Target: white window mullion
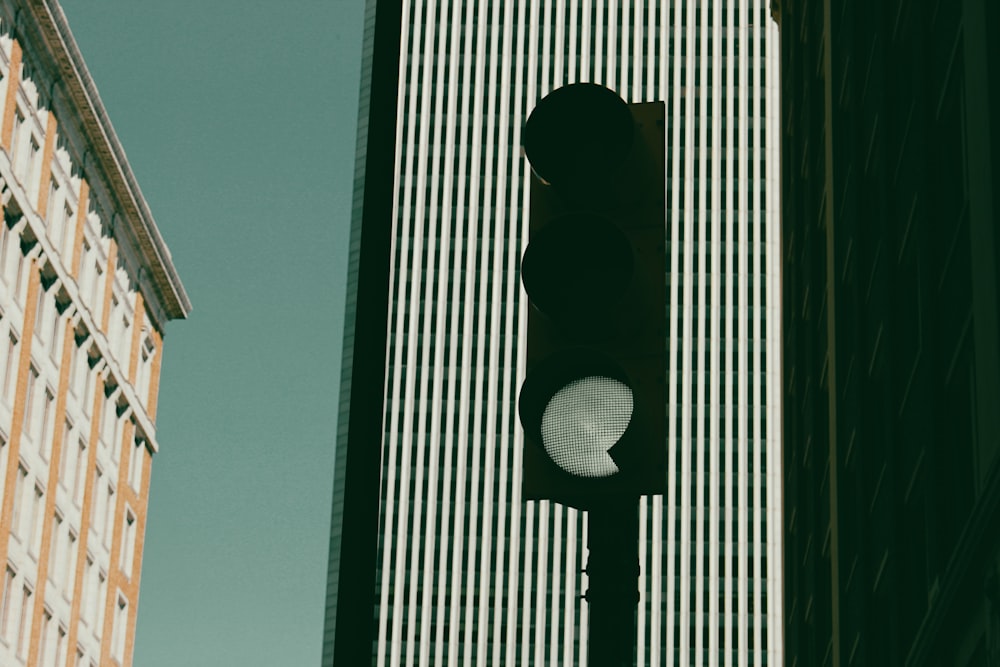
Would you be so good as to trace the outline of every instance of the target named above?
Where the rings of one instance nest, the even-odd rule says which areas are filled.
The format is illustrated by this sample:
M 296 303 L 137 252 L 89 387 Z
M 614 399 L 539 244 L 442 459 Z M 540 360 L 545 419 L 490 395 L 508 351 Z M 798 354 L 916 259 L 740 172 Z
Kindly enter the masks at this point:
M 596 14 L 595 24 L 593 28 L 593 46 L 592 51 L 594 59 L 592 69 L 593 75 L 592 82 L 608 86 L 604 72 L 605 32 L 606 9 L 605 2 L 611 2 L 614 0 L 591 0 Z
M 438 583 L 434 591 L 433 606 L 436 628 L 433 640 L 433 662 L 443 665 L 443 658 L 447 654 L 444 633 L 448 611 L 449 575 L 447 567 L 450 539 L 449 530 L 452 505 L 450 498 L 453 476 L 454 410 L 450 407 L 457 405 L 454 373 L 458 344 L 457 327 L 460 281 L 455 279 L 448 294 L 448 280 L 438 280 L 437 336 L 439 340 L 448 332 L 448 358 L 446 367 L 440 349 L 435 368 L 435 401 L 432 429 L 436 434 L 441 429 L 440 412 L 445 411 L 445 423 L 436 446 L 443 452 L 438 461 L 443 477 L 441 485 L 444 496 L 441 503 L 440 530 L 436 532 L 438 557 L 436 566 Z M 462 226 L 461 186 L 455 186 L 454 166 L 458 158 L 456 148 L 456 128 L 462 124 L 462 119 L 458 117 L 458 85 L 448 85 L 445 116 L 442 121 L 445 132 L 441 170 L 443 174 L 441 220 L 441 234 L 442 238 L 440 270 L 443 276 L 451 274 L 462 250 Z M 451 80 L 457 80 L 459 72 L 460 38 L 462 31 L 460 3 L 451 3 L 450 30 L 442 30 L 439 37 L 440 53 L 448 52 L 448 73 Z M 452 214 L 460 218 L 455 221 L 457 238 L 451 236 Z M 450 325 L 446 323 L 447 308 L 442 306 L 446 303 L 450 304 L 451 316 Z M 446 378 L 448 386 L 447 392 L 443 391 L 440 384 Z
M 579 561 L 580 555 L 578 547 L 578 535 L 583 513 L 573 508 L 566 507 L 566 521 L 567 527 L 565 543 L 563 601 L 564 608 L 563 617 L 563 647 L 560 664 L 575 664 L 575 659 L 573 651 L 577 630 L 577 612 L 581 599 L 576 587 L 578 574 L 582 568 Z
M 618 10 L 618 0 L 607 0 L 605 22 L 606 45 L 604 49 L 606 64 L 605 86 L 616 91 L 620 87 L 616 70 L 619 57 L 617 50 Z
M 511 492 L 508 566 L 505 650 L 503 664 L 513 664 L 522 657 L 515 654 L 519 639 L 516 633 L 518 614 L 524 612 L 519 607 L 518 591 L 521 577 L 530 578 L 530 573 L 520 571 L 519 556 L 521 549 L 521 527 L 525 525 L 524 504 L 520 499 L 522 437 L 520 428 L 515 428 L 513 433 L 509 488 Z M 525 49 L 525 35 L 533 32 L 526 20 L 526 2 L 517 4 L 517 34 L 515 48 L 514 85 L 514 103 L 513 147 L 520 146 L 520 131 L 525 119 L 521 116 L 527 85 L 524 72 L 529 72 L 529 81 L 534 79 L 534 52 Z M 512 186 L 512 192 L 517 193 L 512 202 L 511 221 L 512 235 L 516 230 L 516 237 L 511 238 L 511 248 L 519 262 L 521 249 L 513 238 L 526 242 L 526 215 L 528 194 L 526 185 L 529 172 L 525 158 L 518 153 L 513 162 L 516 178 Z M 525 298 L 518 298 L 517 319 L 513 320 L 515 308 L 508 308 L 507 332 L 517 323 L 517 340 L 525 340 Z M 511 352 L 515 359 L 515 374 L 518 388 L 524 375 L 525 361 L 525 346 L 519 345 Z M 508 305 L 513 303 L 513 290 L 521 288 L 509 280 Z M 509 267 L 508 275 L 513 275 L 513 269 Z M 522 57 L 526 64 L 520 64 Z
M 702 619 L 695 618 L 691 603 L 691 588 L 697 588 L 691 564 L 692 550 L 697 556 L 697 546 L 691 528 L 692 518 L 697 518 L 696 508 L 691 499 L 691 489 L 697 490 L 691 448 L 697 437 L 700 421 L 697 417 L 695 389 L 697 367 L 692 357 L 696 349 L 695 295 L 694 246 L 695 176 L 697 165 L 695 159 L 695 111 L 693 90 L 694 78 L 694 36 L 693 7 L 687 7 L 687 21 L 678 21 L 678 44 L 682 35 L 686 38 L 687 50 L 681 60 L 686 82 L 685 93 L 681 98 L 684 109 L 684 133 L 681 139 L 684 150 L 684 159 L 681 165 L 683 176 L 683 197 L 682 204 L 685 245 L 684 294 L 684 328 L 682 336 L 682 365 L 683 371 L 682 392 L 683 420 L 681 444 L 683 452 L 681 466 L 682 483 L 681 550 L 680 576 L 681 590 L 681 644 L 680 663 L 687 664 L 691 661 L 693 648 L 690 644 L 690 629 L 693 623 L 696 633 Z M 697 443 L 698 451 L 703 451 L 702 443 Z
M 556 87 L 555 78 L 553 74 L 552 53 L 552 32 L 553 26 L 552 13 L 553 9 L 552 4 L 553 0 L 542 0 L 541 11 L 541 43 L 540 96 L 544 96 Z
M 517 664 L 533 664 L 533 655 L 529 654 L 530 638 L 529 634 L 535 614 L 533 596 L 537 586 L 534 575 L 534 559 L 538 557 L 534 536 L 535 515 L 538 503 L 533 501 L 525 502 L 523 529 L 525 537 L 523 550 L 524 556 L 523 570 L 524 586 L 521 592 L 519 613 L 521 632 L 519 639 L 520 647 L 520 653 Z
M 709 638 L 709 667 L 718 667 L 720 650 L 725 646 L 725 638 L 720 642 L 719 629 L 723 627 L 719 598 L 725 593 L 724 572 L 719 569 L 721 554 L 730 555 L 726 549 L 726 527 L 724 509 L 720 507 L 720 490 L 729 484 L 723 473 L 722 450 L 729 452 L 730 433 L 726 433 L 725 440 L 720 435 L 721 410 L 730 410 L 725 391 L 724 363 L 721 351 L 725 338 L 723 328 L 731 312 L 723 308 L 724 254 L 724 242 L 722 228 L 722 204 L 724 189 L 721 183 L 722 141 L 721 125 L 722 107 L 721 99 L 726 91 L 719 83 L 723 71 L 722 48 L 722 13 L 720 3 L 716 3 L 711 16 L 705 19 L 710 21 L 713 47 L 709 55 L 713 80 L 702 79 L 705 90 L 711 98 L 711 112 L 712 160 L 710 201 L 712 233 L 712 283 L 711 300 L 713 304 L 711 340 L 711 407 L 710 422 L 712 454 L 710 465 L 710 525 L 712 529 L 709 558 L 709 618 L 713 628 Z M 719 524 L 723 526 L 723 538 L 719 537 Z
M 551 579 L 550 592 L 546 596 L 548 636 L 544 642 L 548 649 L 548 657 L 545 664 L 560 664 L 559 650 L 561 646 L 559 632 L 562 619 L 562 570 L 559 565 L 563 557 L 563 532 L 565 507 L 560 503 L 552 503 L 550 528 L 544 532 L 551 535 L 552 562 L 554 566 L 549 570 L 546 566 L 546 575 Z
M 567 17 L 567 22 L 569 27 L 568 34 L 568 59 L 567 63 L 568 78 L 567 83 L 573 83 L 587 79 L 581 73 L 578 68 L 581 60 L 579 53 L 580 45 L 580 0 L 569 0 L 569 13 Z
M 391 657 L 390 664 L 401 662 L 402 629 L 405 613 L 403 596 L 406 568 L 407 521 L 409 510 L 409 459 L 408 434 L 412 429 L 407 411 L 403 410 L 401 428 L 398 423 L 389 435 L 390 471 L 396 470 L 395 460 L 401 455 L 399 480 L 400 496 L 393 506 L 397 511 L 394 518 L 395 536 L 391 543 L 395 545 L 395 560 L 392 564 L 394 583 L 383 593 L 391 598 L 392 620 L 390 643 Z M 421 187 L 420 178 L 414 169 L 414 149 L 416 128 L 418 78 L 420 65 L 421 21 L 414 21 L 413 48 L 415 52 L 409 60 L 407 126 L 407 141 L 410 145 L 403 173 L 403 202 L 397 224 L 413 225 L 413 192 Z M 411 229 L 405 227 L 397 261 L 400 266 L 400 288 L 393 301 L 397 316 L 395 334 L 397 353 L 402 362 L 401 349 L 406 348 L 405 368 L 414 369 L 415 346 L 403 335 L 406 328 L 404 303 L 408 300 L 412 302 L 412 296 L 405 293 L 406 280 L 402 277 L 411 275 L 412 271 L 408 263 L 410 242 L 415 240 Z M 405 405 L 407 395 L 411 394 L 412 372 L 406 380 L 394 373 L 394 405 Z M 393 550 L 391 546 L 385 549 L 385 554 L 392 554 Z M 387 514 L 386 526 L 391 525 Z
M 496 474 L 495 453 L 498 444 L 496 439 L 497 387 L 499 380 L 499 337 L 488 333 L 497 330 L 501 301 L 501 281 L 494 279 L 487 268 L 487 257 L 492 256 L 492 266 L 496 269 L 502 265 L 502 238 L 505 219 L 504 196 L 506 185 L 506 109 L 500 109 L 500 75 L 508 69 L 504 66 L 487 68 L 487 146 L 485 172 L 489 188 L 495 191 L 487 205 L 490 215 L 484 218 L 484 231 L 489 230 L 490 243 L 484 245 L 482 253 L 479 348 L 485 359 L 483 367 L 487 381 L 476 404 L 485 435 L 477 447 L 484 455 L 478 466 L 482 471 L 480 510 L 483 517 L 480 539 L 478 573 L 479 603 L 475 619 L 477 634 L 477 655 L 488 656 L 487 643 L 490 629 L 489 606 L 491 593 L 499 589 L 492 577 L 491 560 L 494 550 L 491 516 L 496 515 L 497 505 L 494 501 L 494 488 Z M 504 32 L 501 25 L 501 3 L 492 3 L 489 62 L 502 63 Z
M 747 504 L 748 454 L 747 394 L 748 344 L 748 275 L 747 256 L 749 249 L 747 238 L 749 226 L 747 180 L 748 169 L 747 140 L 747 99 L 748 91 L 746 74 L 748 65 L 747 50 L 747 18 L 745 9 L 740 8 L 738 33 L 740 47 L 738 61 L 740 76 L 737 98 L 738 144 L 740 148 L 737 185 L 738 191 L 738 281 L 738 406 L 738 439 L 739 457 L 737 506 L 739 515 L 738 606 L 738 654 L 740 667 L 747 667 L 748 628 L 747 615 L 748 570 L 747 566 L 748 548 Z
M 514 341 L 521 340 L 511 334 L 513 325 L 514 281 L 508 280 L 495 286 L 493 320 L 507 333 L 502 351 L 499 338 L 494 335 L 495 361 L 503 371 L 498 373 L 499 399 L 494 392 L 496 404 L 491 428 L 497 435 L 499 469 L 490 474 L 490 487 L 492 491 L 494 475 L 498 477 L 496 500 L 491 511 L 497 516 L 496 544 L 493 549 L 492 622 L 493 643 L 490 654 L 493 664 L 501 664 L 505 650 L 503 590 L 509 590 L 509 580 L 517 578 L 513 568 L 508 567 L 505 557 L 510 547 L 507 512 L 519 500 L 510 493 L 511 450 L 510 445 L 511 435 L 506 427 L 496 428 L 496 419 L 502 426 L 510 422 L 512 406 L 517 387 L 512 387 L 515 375 L 513 371 Z M 519 146 L 520 113 L 519 96 L 515 91 L 512 102 L 512 78 L 520 78 L 521 68 L 515 67 L 521 51 L 514 52 L 514 38 L 524 32 L 516 22 L 513 3 L 503 3 L 502 35 L 498 117 L 500 142 L 498 148 L 498 207 L 494 236 L 496 249 L 494 271 L 502 270 L 508 276 L 514 276 L 514 264 L 520 257 L 518 244 L 513 242 L 513 221 L 517 219 L 519 209 L 516 199 L 520 177 L 520 153 L 515 147 Z M 507 305 L 501 321 L 500 303 Z M 509 201 L 505 194 L 509 187 L 512 197 Z M 511 237 L 506 244 L 501 241 L 506 237 Z
M 546 641 L 545 630 L 549 622 L 548 607 L 549 598 L 546 594 L 548 586 L 548 565 L 549 539 L 552 534 L 552 509 L 550 501 L 538 501 L 534 503 L 538 509 L 538 522 L 532 528 L 537 530 L 537 543 L 536 558 L 533 564 L 535 571 L 535 589 L 533 613 L 535 618 L 533 623 L 534 631 L 534 652 L 532 660 L 523 664 L 532 664 L 537 665 L 546 664 L 545 649 L 547 645 Z
M 712 501 L 705 503 L 706 490 L 713 496 L 706 471 L 714 457 L 708 450 L 716 450 L 716 444 L 711 438 L 712 427 L 705 424 L 706 418 L 711 415 L 712 403 L 704 397 L 714 383 L 714 376 L 710 376 L 712 347 L 711 342 L 714 301 L 706 283 L 710 281 L 713 285 L 719 281 L 711 270 L 713 263 L 711 220 L 708 207 L 709 174 L 708 169 L 709 156 L 708 135 L 711 122 L 708 113 L 708 20 L 706 11 L 700 11 L 701 23 L 694 21 L 699 12 L 690 7 L 688 21 L 692 35 L 700 36 L 700 48 L 696 47 L 697 41 L 689 37 L 691 75 L 688 79 L 689 97 L 693 97 L 692 102 L 693 117 L 698 119 L 697 138 L 697 209 L 699 217 L 698 234 L 700 251 L 698 263 L 699 279 L 698 300 L 699 310 L 696 346 L 698 360 L 697 399 L 692 406 L 697 423 L 698 460 L 697 464 L 696 599 L 695 606 L 696 630 L 695 659 L 698 664 L 706 664 L 704 638 L 715 625 L 715 618 L 709 618 L 705 602 L 707 574 L 705 563 L 708 542 L 714 541 L 715 523 L 706 528 L 707 518 L 711 516 Z M 706 364 L 706 351 L 710 358 Z
M 650 583 L 649 604 L 651 610 L 648 622 L 650 628 L 649 659 L 648 663 L 638 663 L 643 664 L 658 665 L 662 664 L 661 648 L 665 641 L 661 634 L 664 604 L 672 605 L 672 599 L 664 600 L 662 592 L 662 588 L 664 575 L 662 565 L 661 549 L 654 549 L 649 559 L 649 579 Z M 663 509 L 664 501 L 664 496 L 652 496 L 647 499 L 647 503 L 650 507 L 651 521 L 651 544 L 656 545 L 662 545 L 673 541 L 671 527 L 664 531 Z M 671 549 L 667 548 L 668 560 Z M 667 617 L 672 617 L 668 610 Z
M 650 588 L 650 583 L 655 583 L 654 589 L 659 582 L 651 582 L 648 570 L 647 536 L 648 532 L 647 519 L 650 496 L 641 496 L 638 500 L 639 505 L 638 558 L 639 567 L 638 588 L 640 595 L 637 613 L 636 634 L 636 665 L 646 665 L 646 635 L 649 624 L 647 610 L 649 603 L 649 596 L 645 594 Z
M 579 46 L 580 58 L 579 75 L 578 80 L 598 82 L 594 74 L 592 53 L 595 53 L 594 40 L 594 26 L 591 20 L 594 4 L 597 0 L 581 0 L 580 16 L 581 32 Z
M 467 307 L 463 371 L 463 405 L 471 406 L 471 422 L 467 415 L 460 427 L 460 459 L 459 470 L 469 476 L 467 484 L 463 478 L 458 503 L 465 506 L 471 527 L 476 526 L 481 512 L 479 492 L 482 444 L 480 438 L 482 419 L 482 386 L 478 379 L 484 368 L 484 339 L 486 300 L 485 285 L 481 275 L 478 293 L 473 295 L 477 274 L 480 270 L 479 258 L 487 249 L 480 247 L 480 224 L 485 236 L 490 220 L 488 193 L 490 189 L 492 149 L 492 139 L 484 141 L 484 129 L 480 121 L 472 125 L 472 157 L 470 163 L 472 200 L 469 207 L 476 209 L 475 219 L 469 222 L 470 237 L 467 255 L 466 275 L 468 279 L 465 305 L 478 302 L 478 307 Z M 454 580 L 453 585 L 464 590 L 466 599 L 461 611 L 464 617 L 463 645 L 465 649 L 463 664 L 470 667 L 476 610 L 474 603 L 477 583 L 475 555 L 479 547 L 480 535 L 474 530 L 456 535 L 456 539 L 464 539 L 466 552 L 463 576 Z M 483 119 L 488 110 L 484 108 L 487 94 L 486 83 L 488 16 L 486 3 L 480 3 L 476 17 L 478 38 L 476 43 L 473 109 L 472 119 Z M 479 336 L 475 340 L 472 335 L 472 319 L 476 320 Z M 466 462 L 464 453 L 471 450 L 471 461 Z M 482 184 L 484 199 L 478 196 Z M 482 238 L 482 246 L 486 245 L 487 238 Z M 455 527 L 461 532 L 462 523 Z M 475 346 L 475 359 L 471 356 Z
M 617 84 L 615 88 L 623 99 L 630 102 L 639 101 L 637 95 L 639 86 L 636 85 L 636 77 L 638 70 L 633 70 L 630 56 L 630 46 L 635 28 L 631 23 L 631 15 L 630 8 L 633 3 L 623 0 L 619 8 L 615 8 L 616 16 L 613 22 L 620 33 L 620 51 L 612 41 L 609 50 L 615 53 L 618 64 Z M 636 40 L 641 42 L 641 33 Z M 617 16 L 620 11 L 620 20 Z
M 401 503 L 398 521 L 398 534 L 396 591 L 400 607 L 404 604 L 399 619 L 394 618 L 394 623 L 406 621 L 405 664 L 412 664 L 420 613 L 416 598 L 420 579 L 419 559 L 421 552 L 420 528 L 423 512 L 423 462 L 425 432 L 422 428 L 425 411 L 419 408 L 424 399 L 427 373 L 421 373 L 423 361 L 420 345 L 420 308 L 424 249 L 429 243 L 424 234 L 424 222 L 427 217 L 428 162 L 430 122 L 431 61 L 425 57 L 417 90 L 411 91 L 411 99 L 419 93 L 420 118 L 416 145 L 415 200 L 411 215 L 414 267 L 407 275 L 411 278 L 406 298 L 409 314 L 406 325 L 407 369 L 403 402 L 404 411 L 402 435 L 400 439 L 401 457 Z M 424 54 L 433 52 L 433 1 L 419 9 L 427 15 L 426 31 L 413 41 Z M 417 399 L 417 374 L 421 375 L 419 403 Z M 417 433 L 414 428 L 415 415 L 417 419 Z
M 566 0 L 555 0 L 554 17 L 554 31 L 552 47 L 553 53 L 553 89 L 560 87 L 572 81 L 565 78 L 564 74 L 566 64 L 565 60 L 566 28 Z
M 443 331 L 447 280 L 436 280 L 435 276 L 448 276 L 450 255 L 450 216 L 448 182 L 451 178 L 451 171 L 442 165 L 451 149 L 449 141 L 441 135 L 447 132 L 451 135 L 453 123 L 444 116 L 445 74 L 447 69 L 443 62 L 438 62 L 434 88 L 424 87 L 425 96 L 433 90 L 433 101 L 425 100 L 425 107 L 433 102 L 430 154 L 431 168 L 430 200 L 427 215 L 430 220 L 427 257 L 436 259 L 436 264 L 429 266 L 424 283 L 424 316 L 421 328 L 423 339 L 420 367 L 423 371 L 418 426 L 418 473 L 424 469 L 421 455 L 426 449 L 427 494 L 422 543 L 413 550 L 420 553 L 422 563 L 421 582 L 422 592 L 419 604 L 419 664 L 429 664 L 431 659 L 432 628 L 435 618 L 434 600 L 435 552 L 442 548 L 437 533 L 437 512 L 442 503 L 438 492 L 439 476 L 442 472 L 441 454 L 443 438 L 440 421 L 444 367 L 441 356 L 443 350 L 436 346 L 437 332 Z M 430 28 L 425 37 L 425 50 L 433 48 L 435 53 L 446 54 L 448 30 L 442 27 L 435 35 Z M 419 535 L 419 525 L 416 513 L 413 534 Z M 427 11 L 433 14 L 437 10 L 431 2 Z M 443 3 L 440 11 L 444 17 L 448 6 Z M 443 204 L 439 210 L 438 199 L 443 193 Z M 416 619 L 411 619 L 410 626 L 416 625 Z M 423 487 L 418 478 L 417 490 Z M 447 184 L 442 186 L 442 173 Z M 436 349 L 430 348 L 433 340 Z
M 769 262 L 768 297 L 768 369 L 769 377 L 767 473 L 768 563 L 768 640 L 769 663 L 783 664 L 783 650 L 780 624 L 773 621 L 782 618 L 783 585 L 780 567 L 783 548 L 783 530 L 781 456 L 780 438 L 782 415 L 781 395 L 782 385 L 782 369 L 780 352 L 781 330 L 781 251 L 779 226 L 780 190 L 780 123 L 778 88 L 780 63 L 778 29 L 774 23 L 768 24 L 765 94 L 767 101 L 766 113 L 768 130 L 766 141 L 769 158 L 767 164 L 769 173 L 768 194 L 768 245 L 767 254 Z

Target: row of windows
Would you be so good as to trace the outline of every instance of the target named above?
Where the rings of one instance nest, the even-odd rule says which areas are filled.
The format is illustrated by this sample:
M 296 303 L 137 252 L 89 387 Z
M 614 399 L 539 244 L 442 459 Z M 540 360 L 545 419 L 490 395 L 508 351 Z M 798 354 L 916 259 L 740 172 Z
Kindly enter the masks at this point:
M 0 657 L 5 657 L 4 664 L 25 663 L 30 647 L 35 599 L 35 586 L 14 564 L 8 563 L 5 572 L 0 602 Z M 93 561 L 88 557 L 80 609 L 81 631 L 89 628 L 96 642 L 80 641 L 75 650 L 75 665 L 81 667 L 86 664 L 96 667 L 104 621 L 104 612 L 107 593 L 107 575 L 93 568 Z M 38 665 L 45 667 L 60 667 L 67 664 L 67 641 L 69 630 L 67 623 L 59 618 L 52 605 L 43 605 L 38 642 Z M 112 657 L 121 662 L 124 656 L 128 620 L 129 600 L 119 590 L 114 600 L 112 634 L 110 644 Z M 88 642 L 93 647 L 91 651 L 86 650 Z
M 47 471 L 34 469 L 26 460 L 23 451 L 17 463 L 17 473 L 14 479 L 11 533 L 27 550 L 32 557 L 37 559 L 41 543 L 41 528 L 45 503 Z M 76 448 L 69 448 L 61 459 L 58 483 L 61 490 L 56 503 L 56 524 L 63 521 L 65 508 L 73 507 L 73 513 L 78 515 L 83 501 L 87 455 L 86 441 L 79 439 Z M 111 546 L 114 513 L 116 506 L 116 482 L 98 462 L 92 472 L 92 498 L 88 523 L 93 534 L 106 551 Z M 121 569 L 127 576 L 131 576 L 132 557 L 127 543 L 134 540 L 135 514 L 127 509 Z M 129 484 L 136 490 L 141 481 L 145 444 L 137 439 L 131 459 L 136 462 L 129 467 Z M 5 469 L 9 464 L 6 438 L 0 436 L 0 461 Z M 69 542 L 75 543 L 78 530 L 67 525 L 67 530 L 74 536 Z M 0 480 L 0 492 L 7 493 L 2 484 L 6 478 L 5 474 Z
M 115 486 L 104 482 L 100 472 L 93 478 L 95 499 L 92 503 L 90 523 L 94 538 L 90 540 L 86 555 L 79 551 L 79 529 L 74 525 L 70 514 L 65 514 L 57 507 L 49 522 L 49 554 L 45 568 L 48 582 L 45 595 L 54 602 L 62 600 L 59 604 L 47 605 L 46 614 L 51 617 L 51 609 L 69 609 L 73 607 L 75 593 L 79 590 L 80 621 L 99 643 L 103 629 L 103 616 L 108 577 L 106 566 L 99 564 L 108 560 L 95 547 L 107 551 L 111 543 L 111 524 L 115 506 Z M 15 555 L 23 549 L 27 556 L 9 562 L 0 611 L 0 639 L 21 658 L 26 647 L 20 633 L 29 633 L 31 601 L 34 587 L 30 582 L 31 574 L 39 576 L 41 541 L 46 490 L 37 478 L 30 475 L 25 465 L 20 464 L 15 479 L 11 533 L 11 554 Z M 120 531 L 121 537 L 117 565 L 127 578 L 132 577 L 135 559 L 137 516 L 126 504 Z M 77 563 L 81 555 L 85 555 L 81 581 L 76 581 Z M 42 651 L 53 649 L 43 630 Z M 3 464 L 7 462 L 7 445 L 1 440 Z M 113 647 L 121 645 L 120 630 L 117 626 Z M 0 656 L 5 647 L 0 644 Z M 21 572 L 20 581 L 14 581 Z M 15 599 L 20 592 L 20 601 Z
M 27 272 L 31 264 L 29 242 L 25 237 L 29 230 L 20 219 L 12 219 L 8 212 L 0 226 L 0 285 L 6 284 L 9 289 L 8 297 L 23 305 L 27 289 Z M 62 317 L 69 302 L 69 296 L 65 289 L 50 289 L 56 281 L 56 273 L 51 264 L 53 258 L 47 258 L 44 266 L 39 267 L 42 274 L 42 286 L 38 291 L 36 333 L 40 342 L 48 348 L 54 361 L 58 362 L 62 339 L 60 327 L 66 321 Z M 125 370 L 129 367 L 132 350 L 132 337 L 135 318 L 131 300 L 125 296 L 126 290 L 119 285 L 125 270 L 124 260 L 119 260 L 115 274 L 107 278 L 112 280 L 111 308 L 109 317 L 108 340 L 118 364 Z M 100 323 L 105 300 L 104 291 L 105 285 L 103 260 L 92 252 L 90 244 L 85 240 L 83 244 L 81 274 L 78 289 L 83 301 L 80 305 L 88 309 L 94 323 Z M 145 358 L 150 358 L 155 348 L 151 336 L 147 334 L 143 339 Z M 148 368 L 140 368 L 139 373 L 145 373 Z
M 31 363 L 28 368 L 23 415 L 22 447 L 31 447 L 44 462 L 50 461 L 54 443 L 58 440 L 61 452 L 59 481 L 78 505 L 82 500 L 82 468 L 85 464 L 89 435 L 87 425 L 94 389 L 101 384 L 93 370 L 88 367 L 84 398 L 81 402 L 82 420 L 76 423 L 69 410 L 61 423 L 56 425 L 55 392 L 48 383 L 40 381 L 38 365 Z M 121 405 L 111 397 L 103 401 L 99 417 L 98 435 L 103 451 L 107 451 L 112 464 L 117 464 L 120 458 L 126 418 Z M 0 347 L 1 397 L 3 407 L 9 410 L 13 404 L 19 342 L 14 330 L 7 330 L 7 348 Z M 129 483 L 137 491 L 141 488 L 145 440 L 141 433 L 132 438 L 137 450 L 130 456 Z M 84 377 L 84 373 L 79 371 L 79 365 L 87 365 L 85 360 L 82 364 L 74 364 L 77 368 L 76 377 Z M 0 333 L 4 330 L 0 319 Z
M 7 337 L 0 335 L 0 394 L 8 403 L 12 401 L 20 341 L 16 314 L 23 309 L 27 285 L 27 272 L 32 264 L 16 247 L 13 251 L 18 257 L 16 275 L 11 275 L 4 270 L 9 265 L 7 247 L 18 245 L 10 240 L 16 234 L 0 222 L 0 288 L 5 282 L 13 288 L 10 294 L 16 301 L 0 301 L 0 333 L 6 328 Z M 67 308 L 69 302 L 65 292 L 54 288 L 43 267 L 37 297 L 32 353 L 43 359 L 48 351 L 46 363 L 33 363 L 28 383 L 37 380 L 42 365 L 52 369 L 51 373 L 57 377 L 69 319 Z M 96 367 L 101 358 L 97 345 L 90 337 L 85 324 L 81 321 L 73 333 L 70 354 L 70 392 L 79 401 L 84 412 L 89 414 Z M 112 296 L 112 312 L 121 316 L 116 327 L 113 318 L 109 339 L 120 367 L 127 371 L 132 348 L 131 317 Z M 141 401 L 145 403 L 151 391 L 152 369 L 156 348 L 151 334 L 141 337 L 135 381 L 135 387 Z M 29 387 L 28 406 L 36 399 Z M 50 396 L 55 393 L 51 386 L 44 389 Z M 39 429 L 38 423 L 28 419 L 28 423 Z M 37 435 L 37 431 L 29 429 L 29 435 Z M 9 326 L 3 327 L 3 322 L 9 322 Z M 15 316 L 6 317 L 8 311 Z
M 110 219 L 99 202 L 97 192 L 91 189 L 86 211 L 79 211 L 79 196 L 85 180 L 70 153 L 69 143 L 65 135 L 56 128 L 52 157 L 47 165 L 42 164 L 41 147 L 45 142 L 49 113 L 33 80 L 30 60 L 24 60 L 16 92 L 12 97 L 6 93 L 11 80 L 0 60 L 0 118 L 9 113 L 14 117 L 10 153 L 12 169 L 27 198 L 24 202 L 18 193 L 14 193 L 22 209 L 38 209 L 39 228 L 30 232 L 45 237 L 55 253 L 47 261 L 62 267 L 62 275 L 70 275 L 75 246 L 82 240 L 79 274 L 76 278 L 82 306 L 88 308 L 95 323 L 102 323 L 106 282 L 111 281 L 112 297 L 108 336 L 123 368 L 128 367 L 137 290 L 137 272 L 121 248 L 114 268 L 108 266 L 112 233 L 109 223 Z M 0 278 L 10 279 L 14 263 L 19 269 L 22 260 L 15 260 L 13 246 L 17 236 L 11 228 L 19 223 L 8 205 L 5 215 L 6 228 L 0 231 L 6 238 L 0 240 Z M 48 174 L 43 199 L 39 192 L 43 172 Z M 2 109 L 10 96 L 16 106 L 12 111 Z M 4 40 L 9 53 L 11 39 L 5 33 L 0 39 Z

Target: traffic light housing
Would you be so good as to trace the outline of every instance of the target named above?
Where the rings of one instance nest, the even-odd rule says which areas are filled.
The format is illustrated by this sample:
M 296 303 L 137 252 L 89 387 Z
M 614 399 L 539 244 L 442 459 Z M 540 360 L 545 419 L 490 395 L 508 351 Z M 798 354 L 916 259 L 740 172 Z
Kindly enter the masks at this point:
M 526 499 L 549 499 L 582 509 L 598 507 L 612 499 L 666 492 L 665 374 L 666 362 L 664 103 L 626 104 L 616 93 L 596 84 L 580 83 L 559 88 L 542 99 L 530 115 L 524 129 L 524 150 L 531 166 L 529 239 L 521 263 L 521 279 L 529 301 L 527 332 L 527 374 L 519 396 L 519 413 L 525 436 L 522 495 Z

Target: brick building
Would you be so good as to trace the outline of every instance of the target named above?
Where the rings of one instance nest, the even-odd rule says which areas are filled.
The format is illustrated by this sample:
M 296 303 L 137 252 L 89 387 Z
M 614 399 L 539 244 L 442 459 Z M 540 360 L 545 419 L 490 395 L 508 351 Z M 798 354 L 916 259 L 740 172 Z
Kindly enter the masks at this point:
M 0 665 L 131 665 L 151 459 L 158 447 L 154 425 L 164 325 L 189 313 L 189 302 L 56 0 L 1 0 L 0 5 L 0 179 L 3 217 L 0 226 L 0 490 L 0 564 L 4 566 L 0 604 Z

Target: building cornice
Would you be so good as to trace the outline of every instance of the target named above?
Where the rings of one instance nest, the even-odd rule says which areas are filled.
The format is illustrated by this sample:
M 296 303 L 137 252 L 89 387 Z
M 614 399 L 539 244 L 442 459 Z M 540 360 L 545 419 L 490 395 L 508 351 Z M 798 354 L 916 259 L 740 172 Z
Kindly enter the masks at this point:
M 34 50 L 35 57 L 49 59 L 48 63 L 42 62 L 54 81 L 53 92 L 60 91 L 65 95 L 76 116 L 80 131 L 87 142 L 88 161 L 87 172 L 97 171 L 123 218 L 141 256 L 155 294 L 149 295 L 158 301 L 159 308 L 152 308 L 168 320 L 185 318 L 191 310 L 191 304 L 162 237 L 130 166 L 60 6 L 56 0 L 20 0 L 19 4 L 32 15 L 32 21 L 17 21 L 16 31 L 23 32 L 37 27 L 38 35 L 27 35 L 39 39 Z

